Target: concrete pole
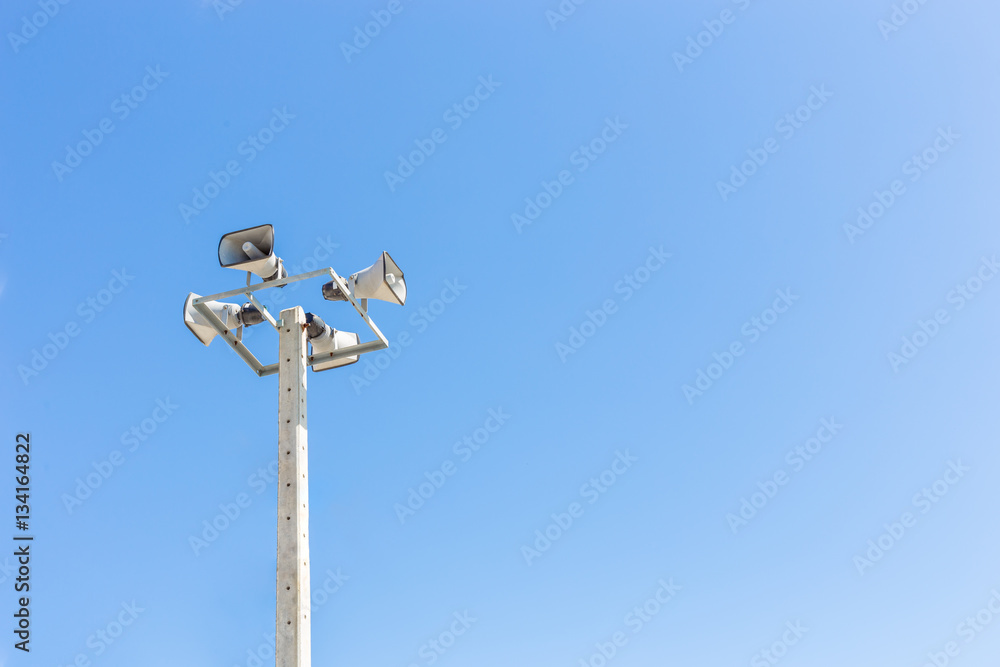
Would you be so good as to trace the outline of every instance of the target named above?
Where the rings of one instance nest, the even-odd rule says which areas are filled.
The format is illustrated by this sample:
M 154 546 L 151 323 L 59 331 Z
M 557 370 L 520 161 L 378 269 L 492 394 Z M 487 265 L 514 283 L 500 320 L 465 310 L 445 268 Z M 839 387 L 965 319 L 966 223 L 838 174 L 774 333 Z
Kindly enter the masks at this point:
M 277 546 L 276 667 L 310 667 L 311 661 L 309 548 L 308 543 L 308 495 L 306 398 L 307 352 L 306 324 L 304 310 L 298 306 L 280 312 L 282 324 L 279 330 L 279 452 Z

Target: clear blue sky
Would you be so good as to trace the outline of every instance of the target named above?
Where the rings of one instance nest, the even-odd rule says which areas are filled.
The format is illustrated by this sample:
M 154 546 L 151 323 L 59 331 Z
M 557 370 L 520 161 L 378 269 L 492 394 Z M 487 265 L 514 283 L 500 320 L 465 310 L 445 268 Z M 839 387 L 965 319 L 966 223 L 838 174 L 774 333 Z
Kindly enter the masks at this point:
M 240 287 L 244 276 L 217 266 L 217 239 L 227 231 L 271 222 L 288 266 L 356 272 L 387 249 L 406 272 L 407 306 L 372 303 L 372 315 L 399 352 L 309 377 L 312 566 L 314 602 L 314 665 L 651 666 L 667 665 L 924 665 L 931 655 L 963 667 L 991 666 L 1000 651 L 1000 622 L 989 608 L 998 577 L 998 356 L 997 203 L 999 9 L 982 2 L 860 2 L 567 2 L 526 0 L 492 5 L 418 2 L 128 3 L 14 0 L 1 10 L 0 258 L 3 464 L 8 466 L 3 541 L 14 535 L 14 435 L 31 432 L 31 654 L 14 650 L 12 557 L 0 557 L 1 663 L 13 665 L 224 666 L 271 664 L 266 637 L 274 631 L 276 486 L 266 469 L 276 458 L 277 378 L 256 378 L 220 340 L 204 349 L 181 323 L 183 298 Z M 299 304 L 341 329 L 361 331 L 348 305 L 323 301 L 316 281 L 283 290 L 280 308 Z M 266 362 L 276 360 L 276 335 L 259 327 L 246 341 Z

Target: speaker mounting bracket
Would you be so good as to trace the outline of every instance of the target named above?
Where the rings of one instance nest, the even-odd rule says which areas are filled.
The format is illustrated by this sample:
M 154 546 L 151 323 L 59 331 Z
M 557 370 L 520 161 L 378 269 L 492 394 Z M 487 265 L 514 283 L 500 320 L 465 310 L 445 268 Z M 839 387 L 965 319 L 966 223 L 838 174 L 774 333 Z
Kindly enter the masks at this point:
M 382 350 L 389 347 L 388 341 L 367 313 L 367 299 L 356 300 L 353 292 L 354 284 L 338 275 L 331 267 L 280 279 L 250 285 L 250 271 L 247 277 L 247 285 L 243 288 L 196 298 L 191 303 L 213 328 L 216 332 L 247 364 L 258 376 L 262 377 L 278 373 L 279 363 L 263 365 L 242 341 L 242 327 L 238 328 L 236 334 L 224 324 L 206 304 L 211 301 L 221 301 L 238 297 L 246 297 L 276 329 L 283 325 L 283 320 L 276 320 L 258 300 L 255 294 L 266 289 L 279 288 L 291 283 L 318 277 L 328 277 L 334 280 L 351 305 L 376 337 L 376 340 L 365 342 L 339 349 L 334 354 L 324 354 L 320 362 L 328 362 L 335 359 L 360 355 L 369 352 Z M 307 366 L 314 366 L 318 361 L 311 354 L 307 360 Z

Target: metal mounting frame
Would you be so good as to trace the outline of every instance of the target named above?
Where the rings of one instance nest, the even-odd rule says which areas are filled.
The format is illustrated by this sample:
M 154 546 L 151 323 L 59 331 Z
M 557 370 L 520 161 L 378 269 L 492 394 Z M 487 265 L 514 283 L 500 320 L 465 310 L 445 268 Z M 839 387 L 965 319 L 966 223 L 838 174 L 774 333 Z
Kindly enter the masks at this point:
M 323 355 L 318 359 L 311 355 L 307 359 L 307 366 L 312 366 L 317 363 L 389 348 L 388 341 L 377 326 L 371 319 L 367 311 L 367 299 L 362 299 L 360 305 L 353 292 L 355 281 L 342 278 L 331 268 L 326 268 L 277 280 L 259 283 L 217 294 L 199 297 L 193 300 L 192 304 L 214 329 L 221 338 L 244 360 L 254 373 L 261 377 L 278 373 L 279 363 L 263 365 L 231 329 L 227 328 L 206 304 L 211 301 L 219 301 L 243 295 L 260 311 L 271 326 L 277 330 L 284 322 L 273 317 L 255 296 L 256 292 L 322 276 L 328 276 L 336 282 L 347 299 L 377 338 L 377 340 L 357 344 Z

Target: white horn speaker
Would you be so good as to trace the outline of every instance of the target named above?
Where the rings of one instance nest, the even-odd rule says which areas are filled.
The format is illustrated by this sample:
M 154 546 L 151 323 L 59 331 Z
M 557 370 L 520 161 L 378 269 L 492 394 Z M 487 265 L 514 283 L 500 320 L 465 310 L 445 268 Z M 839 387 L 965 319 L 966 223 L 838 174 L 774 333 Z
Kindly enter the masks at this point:
M 218 251 L 220 265 L 224 268 L 230 268 L 253 273 L 266 281 L 287 277 L 279 274 L 281 267 L 280 260 L 274 253 L 274 234 L 272 225 L 266 224 L 226 234 L 221 238 Z
M 335 330 L 327 324 L 323 334 L 310 339 L 314 360 L 313 371 L 321 371 L 344 366 L 355 363 L 360 359 L 357 355 L 339 358 L 324 362 L 320 361 L 323 354 L 329 354 L 348 347 L 359 344 L 360 340 L 358 333 Z
M 204 345 L 208 346 L 217 335 L 216 330 L 200 312 L 194 306 L 192 301 L 200 296 L 194 293 L 189 293 L 184 304 L 184 323 L 189 329 Z M 239 314 L 241 309 L 240 305 L 212 301 L 205 304 L 223 323 L 228 329 L 235 329 L 241 326 Z
M 377 261 L 369 267 L 351 276 L 355 283 L 354 288 L 354 297 L 361 299 L 375 299 L 389 302 L 404 305 L 406 297 L 406 286 L 403 273 L 387 252 L 383 252 Z M 323 286 L 323 295 L 326 300 L 346 300 L 336 283 L 332 281 Z

